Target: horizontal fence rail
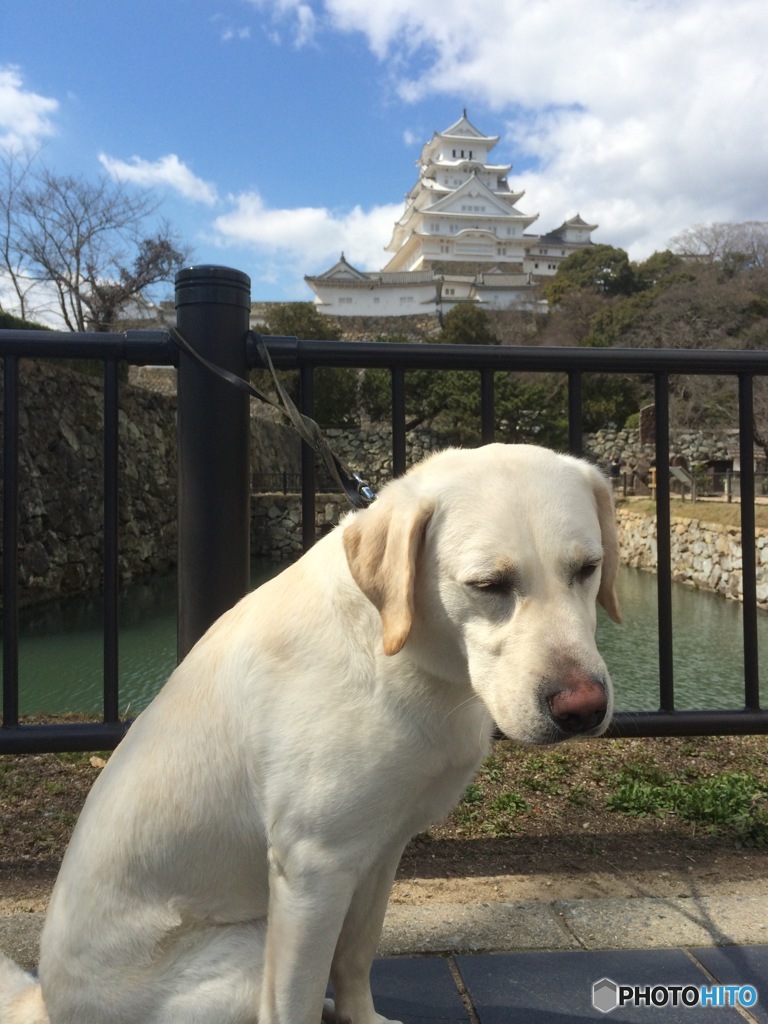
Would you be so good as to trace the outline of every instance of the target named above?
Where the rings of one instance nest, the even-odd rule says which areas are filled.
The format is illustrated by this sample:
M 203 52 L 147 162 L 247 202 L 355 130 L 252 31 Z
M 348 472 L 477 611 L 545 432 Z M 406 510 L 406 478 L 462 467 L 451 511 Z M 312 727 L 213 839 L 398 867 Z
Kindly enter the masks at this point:
M 3 361 L 3 726 L 0 730 L 0 753 L 108 749 L 118 743 L 129 724 L 119 719 L 117 580 L 118 529 L 117 430 L 120 364 L 177 366 L 178 370 L 180 450 L 180 493 L 195 496 L 179 503 L 179 653 L 182 657 L 207 625 L 246 590 L 249 554 L 244 517 L 248 515 L 250 481 L 246 436 L 240 438 L 232 455 L 232 436 L 249 433 L 241 394 L 181 352 L 166 331 L 130 331 L 123 334 L 76 334 L 39 331 L 0 331 L 0 357 Z M 104 708 L 102 722 L 30 725 L 19 721 L 18 641 L 19 359 L 97 359 L 104 363 Z M 400 475 L 407 469 L 406 371 L 417 369 L 477 372 L 482 400 L 479 428 L 483 443 L 494 440 L 494 374 L 503 372 L 567 374 L 568 383 L 568 447 L 575 454 L 582 454 L 582 377 L 590 373 L 647 375 L 654 381 L 656 413 L 655 466 L 669 465 L 669 380 L 672 375 L 723 375 L 738 381 L 743 600 L 744 706 L 725 710 L 691 710 L 676 707 L 674 694 L 669 475 L 657 472 L 659 711 L 617 714 L 608 735 L 625 737 L 767 733 L 768 714 L 760 708 L 756 591 L 753 379 L 768 374 L 768 352 L 552 348 L 296 340 L 284 337 L 263 338 L 276 369 L 299 370 L 302 413 L 312 416 L 316 370 L 323 367 L 378 368 L 390 371 L 393 475 Z M 247 278 L 235 271 L 206 267 L 183 272 L 176 288 L 180 327 L 188 340 L 205 349 L 204 356 L 241 377 L 251 368 L 263 368 L 255 336 L 248 332 Z M 315 541 L 315 463 L 313 451 L 303 444 L 301 496 L 304 548 Z M 211 442 L 211 400 L 222 431 L 218 441 Z M 216 532 L 223 538 L 227 566 L 215 549 Z M 228 487 L 231 495 L 223 503 L 219 487 Z M 207 473 L 221 482 L 212 486 Z

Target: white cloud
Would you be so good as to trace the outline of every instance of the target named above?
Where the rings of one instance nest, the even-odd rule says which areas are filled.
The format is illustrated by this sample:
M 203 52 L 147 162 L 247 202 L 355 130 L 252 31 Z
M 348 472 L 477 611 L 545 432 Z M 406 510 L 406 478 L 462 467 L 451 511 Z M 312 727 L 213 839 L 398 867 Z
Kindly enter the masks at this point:
M 229 42 L 233 40 L 248 40 L 251 34 L 249 27 L 244 27 L 239 29 L 229 28 L 222 30 L 221 35 L 221 40 L 224 42 Z
M 464 0 L 443 0 L 438 18 L 430 5 L 414 5 L 411 0 L 323 0 L 321 18 L 340 32 L 361 33 L 405 100 L 413 103 L 435 94 L 456 98 L 456 115 L 465 104 L 481 129 L 503 132 L 505 155 L 536 160 L 535 173 L 513 174 L 514 185 L 527 188 L 526 203 L 541 211 L 543 229 L 578 211 L 601 224 L 599 239 L 630 247 L 638 257 L 665 246 L 670 236 L 695 221 L 768 220 L 765 197 L 765 169 L 768 164 L 768 63 L 764 57 L 768 31 L 768 3 L 757 0 L 593 0 L 588 4 L 561 0 L 486 0 L 481 14 Z M 283 17 L 301 4 L 282 0 L 271 8 Z
M 211 206 L 217 202 L 218 196 L 214 185 L 199 178 L 174 154 L 170 154 L 151 162 L 135 156 L 128 162 L 114 158 L 102 153 L 99 160 L 110 176 L 117 180 L 129 182 L 143 187 L 168 186 L 187 199 Z
M 14 66 L 0 67 L 0 148 L 8 150 L 17 150 L 37 147 L 43 138 L 53 135 L 55 130 L 52 118 L 59 108 L 58 100 L 42 96 L 25 88 L 22 76 L 18 68 Z
M 214 228 L 218 245 L 243 247 L 269 259 L 274 273 L 295 282 L 302 281 L 304 273 L 319 273 L 329 268 L 344 251 L 353 264 L 361 270 L 380 269 L 388 258 L 382 247 L 390 241 L 394 222 L 401 212 L 401 205 L 378 206 L 366 211 L 358 206 L 347 212 L 336 212 L 320 207 L 306 207 L 290 209 L 269 209 L 257 192 L 248 192 L 233 198 L 231 211 L 216 218 Z
M 291 32 L 293 45 L 299 48 L 313 41 L 315 37 L 317 26 L 317 19 L 311 6 L 301 0 L 248 0 L 258 11 L 271 10 L 275 24 L 283 23 L 288 25 Z M 282 43 L 282 38 L 278 32 L 270 32 L 270 39 L 277 44 Z

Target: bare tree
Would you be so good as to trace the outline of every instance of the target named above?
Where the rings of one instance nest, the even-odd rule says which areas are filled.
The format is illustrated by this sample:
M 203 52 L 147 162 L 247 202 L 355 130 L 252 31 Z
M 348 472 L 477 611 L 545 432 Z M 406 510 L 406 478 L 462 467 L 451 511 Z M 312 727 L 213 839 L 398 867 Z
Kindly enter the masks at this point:
M 30 170 L 33 158 L 26 155 L 22 161 L 13 150 L 0 156 L 0 272 L 16 295 L 15 308 L 22 320 L 27 318 L 30 293 L 36 283 L 30 276 L 27 262 L 17 246 L 17 223 L 19 215 L 19 196 Z M 0 309 L 4 308 L 0 300 Z
M 20 301 L 24 300 L 24 314 L 30 313 L 29 284 L 37 286 L 38 295 L 46 291 L 70 331 L 113 330 L 119 317 L 134 304 L 144 302 L 152 286 L 169 279 L 188 257 L 188 251 L 163 222 L 153 235 L 144 235 L 144 224 L 158 207 L 150 196 L 129 192 L 125 186 L 103 177 L 94 183 L 79 177 L 57 175 L 45 168 L 33 174 L 27 166 L 23 175 L 7 175 L 8 186 L 1 205 L 6 213 L 5 232 L 8 253 L 4 265 Z
M 750 221 L 741 223 L 722 223 L 698 224 L 683 231 L 670 240 L 670 249 L 676 254 L 706 262 L 717 262 L 736 271 L 744 269 L 765 269 L 768 265 L 768 222 Z

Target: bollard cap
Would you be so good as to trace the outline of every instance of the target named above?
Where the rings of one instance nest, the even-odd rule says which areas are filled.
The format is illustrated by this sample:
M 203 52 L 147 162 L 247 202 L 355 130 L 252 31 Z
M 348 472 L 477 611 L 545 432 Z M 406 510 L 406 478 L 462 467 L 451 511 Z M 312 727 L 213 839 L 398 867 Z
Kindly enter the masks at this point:
M 249 309 L 251 304 L 250 291 L 251 282 L 248 274 L 228 267 L 213 265 L 198 265 L 185 268 L 178 272 L 175 279 L 175 305 L 177 309 L 181 306 L 200 303 L 232 305 Z

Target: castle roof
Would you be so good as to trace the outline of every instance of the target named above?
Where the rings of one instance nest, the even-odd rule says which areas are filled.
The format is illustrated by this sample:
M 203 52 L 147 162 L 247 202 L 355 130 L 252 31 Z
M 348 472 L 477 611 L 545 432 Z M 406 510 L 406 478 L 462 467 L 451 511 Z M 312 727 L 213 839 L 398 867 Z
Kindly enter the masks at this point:
M 540 242 L 555 242 L 568 241 L 567 237 L 569 233 L 574 233 L 578 235 L 583 235 L 588 233 L 597 229 L 598 225 L 590 225 L 578 214 L 564 222 L 560 227 L 540 237 Z
M 349 263 L 342 253 L 339 261 L 320 275 L 305 275 L 305 280 L 309 283 L 322 284 L 332 282 L 346 286 L 370 288 L 375 285 L 382 286 L 396 286 L 433 283 L 434 275 L 432 271 L 409 272 L 360 271 Z

